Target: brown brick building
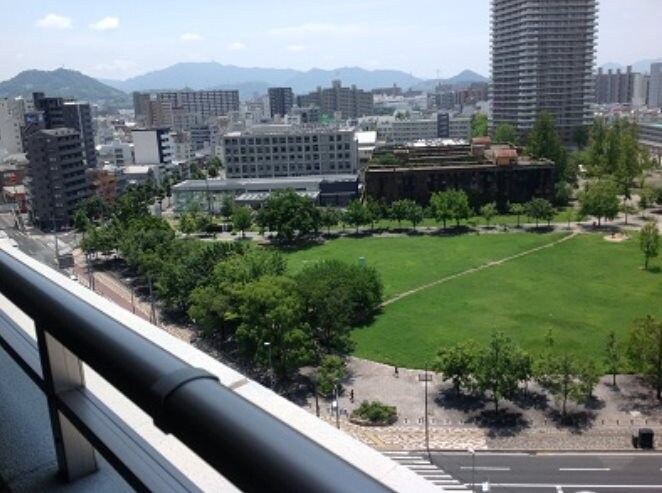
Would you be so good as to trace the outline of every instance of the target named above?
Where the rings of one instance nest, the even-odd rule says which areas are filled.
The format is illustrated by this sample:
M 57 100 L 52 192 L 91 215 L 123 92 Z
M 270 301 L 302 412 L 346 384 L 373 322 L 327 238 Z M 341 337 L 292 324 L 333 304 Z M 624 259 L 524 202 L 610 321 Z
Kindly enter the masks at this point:
M 365 171 L 365 189 L 368 196 L 389 203 L 401 199 L 411 199 L 424 206 L 428 205 L 432 193 L 452 189 L 465 190 L 474 208 L 494 201 L 501 210 L 505 210 L 508 203 L 525 203 L 536 197 L 554 200 L 554 163 L 547 161 L 534 161 L 527 158 L 518 157 L 516 150 L 512 148 L 496 147 L 491 148 L 482 144 L 471 149 L 466 146 L 454 150 L 452 145 L 440 152 L 436 160 L 432 148 L 412 150 L 410 157 L 401 147 L 395 154 L 402 164 L 392 165 L 370 165 Z

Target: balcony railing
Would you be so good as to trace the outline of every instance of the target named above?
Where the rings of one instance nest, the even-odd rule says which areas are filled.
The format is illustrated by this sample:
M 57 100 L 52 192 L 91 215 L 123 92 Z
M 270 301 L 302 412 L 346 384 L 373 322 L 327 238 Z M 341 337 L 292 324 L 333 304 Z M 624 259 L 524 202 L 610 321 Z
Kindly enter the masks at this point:
M 331 451 L 331 447 L 304 434 L 231 388 L 221 384 L 217 375 L 205 369 L 195 367 L 123 322 L 133 320 L 131 313 L 119 316 L 106 312 L 108 303 L 79 285 L 21 253 L 7 243 L 0 242 L 0 292 L 35 322 L 36 342 L 0 310 L 0 345 L 46 395 L 48 404 L 59 469 L 69 481 L 96 471 L 95 450 L 103 455 L 131 486 L 140 491 L 200 491 L 194 481 L 147 442 L 85 384 L 84 367 L 88 366 L 148 415 L 158 429 L 175 437 L 242 491 L 334 492 L 383 492 L 413 486 L 418 491 L 427 491 L 431 485 L 404 469 L 357 442 L 354 446 L 366 448 L 367 461 L 377 461 L 379 467 L 374 468 L 348 461 Z M 291 413 L 304 412 L 274 394 L 275 407 L 292 406 Z M 321 436 L 340 432 L 326 428 Z

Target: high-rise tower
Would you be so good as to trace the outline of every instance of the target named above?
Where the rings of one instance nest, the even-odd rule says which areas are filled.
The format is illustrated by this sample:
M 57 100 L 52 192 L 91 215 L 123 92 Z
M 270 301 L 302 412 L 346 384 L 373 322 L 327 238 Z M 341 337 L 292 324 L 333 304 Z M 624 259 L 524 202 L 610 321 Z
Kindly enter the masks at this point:
M 524 137 L 532 127 L 537 114 L 542 111 L 548 111 L 554 116 L 557 129 L 563 140 L 567 142 L 571 141 L 576 128 L 591 124 L 592 116 L 590 106 L 594 99 L 594 74 L 598 0 L 492 0 L 492 75 L 493 125 L 505 122 L 513 124 Z

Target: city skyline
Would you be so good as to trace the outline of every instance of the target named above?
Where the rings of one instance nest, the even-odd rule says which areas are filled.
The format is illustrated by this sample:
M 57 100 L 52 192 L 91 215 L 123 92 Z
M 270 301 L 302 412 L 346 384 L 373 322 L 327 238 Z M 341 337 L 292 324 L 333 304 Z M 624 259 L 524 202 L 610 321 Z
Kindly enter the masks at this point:
M 183 5 L 173 3 L 157 10 L 152 2 L 136 4 L 121 0 L 110 5 L 72 0 L 55 5 L 44 0 L 33 1 L 30 9 L 10 8 L 5 11 L 6 22 L 0 37 L 0 80 L 7 79 L 26 69 L 52 69 L 64 66 L 100 78 L 123 79 L 185 61 L 214 61 L 225 64 L 307 70 L 315 67 L 329 69 L 344 66 L 360 66 L 367 69 L 399 69 L 422 78 L 449 77 L 467 68 L 489 76 L 490 0 L 443 1 L 433 0 L 374 0 L 322 2 L 311 4 L 302 0 L 287 0 L 287 8 L 263 0 L 227 5 L 206 1 Z M 602 0 L 600 4 L 597 59 L 598 65 L 610 62 L 627 63 L 659 56 L 655 41 L 655 15 L 650 14 L 661 7 L 656 0 L 632 0 L 626 4 L 618 0 Z M 623 42 L 619 32 L 628 32 L 627 43 Z

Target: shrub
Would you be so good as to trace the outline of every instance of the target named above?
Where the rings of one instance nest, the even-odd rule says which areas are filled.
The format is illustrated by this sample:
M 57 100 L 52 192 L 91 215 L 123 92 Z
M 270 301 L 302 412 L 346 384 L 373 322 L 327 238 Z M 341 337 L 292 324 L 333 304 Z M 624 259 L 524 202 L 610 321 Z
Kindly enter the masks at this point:
M 397 408 L 394 406 L 389 406 L 377 401 L 369 402 L 364 400 L 359 407 L 352 412 L 352 417 L 368 421 L 373 424 L 390 423 L 394 422 L 397 418 Z

